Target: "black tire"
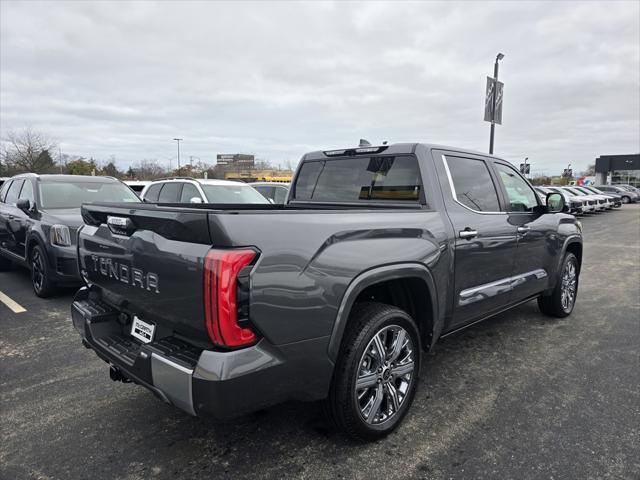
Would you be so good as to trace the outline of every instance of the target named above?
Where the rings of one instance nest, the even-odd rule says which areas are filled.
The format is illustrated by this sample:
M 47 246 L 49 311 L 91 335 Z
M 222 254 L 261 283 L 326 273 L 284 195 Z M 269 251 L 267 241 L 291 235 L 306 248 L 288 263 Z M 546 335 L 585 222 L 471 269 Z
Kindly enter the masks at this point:
M 12 266 L 12 262 L 8 259 L 1 256 L 0 257 L 0 271 L 7 271 L 11 270 Z
M 626 204 L 630 203 L 631 200 L 630 197 L 625 195 L 626 196 L 623 196 L 621 200 L 622 202 L 622 203 Z
M 538 305 L 541 311 L 546 315 L 558 318 L 563 318 L 569 316 L 573 311 L 578 293 L 579 277 L 580 270 L 577 258 L 573 253 L 567 253 L 564 258 L 559 271 L 556 285 L 553 291 L 550 295 L 542 296 L 538 298 Z M 567 295 L 572 291 L 570 298 Z M 572 283 L 573 289 L 570 288 Z
M 56 285 L 51 279 L 51 274 L 46 255 L 43 249 L 39 245 L 35 245 L 31 251 L 29 256 L 32 285 L 36 295 L 42 298 L 47 298 L 54 294 L 56 290 Z
M 356 305 L 351 313 L 343 339 L 329 394 L 324 404 L 325 412 L 333 425 L 354 439 L 369 441 L 382 438 L 398 427 L 410 407 L 416 392 L 419 377 L 421 348 L 419 331 L 413 319 L 401 309 L 378 303 L 364 303 Z M 369 387 L 356 391 L 356 380 L 363 381 L 376 376 Z M 385 344 L 382 349 L 386 352 L 378 358 L 375 336 Z M 366 421 L 363 410 L 371 403 L 367 416 L 374 414 L 370 422 Z M 400 344 L 405 345 L 396 354 L 395 346 Z M 384 363 L 377 363 L 381 357 L 385 358 Z M 400 397 L 403 388 L 406 393 Z M 362 397 L 358 398 L 359 391 Z

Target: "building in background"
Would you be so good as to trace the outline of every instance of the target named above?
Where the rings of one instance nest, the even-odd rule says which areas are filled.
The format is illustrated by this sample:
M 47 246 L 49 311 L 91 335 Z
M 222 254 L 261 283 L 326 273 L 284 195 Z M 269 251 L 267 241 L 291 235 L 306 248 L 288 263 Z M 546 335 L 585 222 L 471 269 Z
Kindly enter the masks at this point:
M 610 184 L 614 185 L 619 184 L 627 184 L 640 187 L 640 154 L 630 154 L 626 155 L 602 155 L 596 159 L 595 169 L 596 177 L 596 184 Z
M 217 165 L 221 168 L 225 170 L 249 170 L 255 168 L 255 156 L 248 154 L 217 154 Z
M 260 160 L 256 161 L 255 156 L 247 154 L 217 154 L 217 162 L 214 174 L 218 178 L 248 182 L 262 181 L 271 182 L 290 182 L 293 172 L 291 169 L 282 170 L 275 168 L 268 162 Z
M 259 170 L 253 169 L 255 170 L 231 171 L 224 172 L 224 179 L 231 180 L 237 180 L 247 182 L 283 182 L 290 183 L 293 175 L 293 170 L 277 170 L 273 169 Z

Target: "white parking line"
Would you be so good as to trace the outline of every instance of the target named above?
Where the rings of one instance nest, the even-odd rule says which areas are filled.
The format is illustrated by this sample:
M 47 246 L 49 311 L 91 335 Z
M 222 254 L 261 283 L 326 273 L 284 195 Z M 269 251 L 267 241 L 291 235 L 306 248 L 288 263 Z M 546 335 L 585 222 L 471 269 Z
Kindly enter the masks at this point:
M 0 301 L 4 304 L 11 310 L 15 313 L 21 313 L 26 312 L 26 309 L 25 309 L 19 304 L 2 292 L 0 290 Z

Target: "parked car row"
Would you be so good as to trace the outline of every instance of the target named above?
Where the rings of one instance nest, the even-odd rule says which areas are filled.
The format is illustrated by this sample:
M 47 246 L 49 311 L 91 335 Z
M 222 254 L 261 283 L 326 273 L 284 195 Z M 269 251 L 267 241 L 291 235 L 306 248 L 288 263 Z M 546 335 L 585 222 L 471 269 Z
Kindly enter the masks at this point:
M 283 203 L 286 196 L 279 193 L 272 199 L 245 183 L 221 180 L 210 180 L 187 178 L 171 178 L 148 182 L 133 182 L 127 185 L 112 177 L 87 176 L 21 174 L 4 180 L 0 190 L 0 270 L 9 269 L 14 264 L 30 269 L 34 292 L 41 297 L 48 297 L 56 291 L 56 286 L 81 285 L 80 273 L 77 268 L 76 233 L 79 226 L 83 224 L 80 208 L 83 203 L 102 202 L 135 203 L 145 202 L 160 203 L 264 204 Z
M 6 269 L 13 263 L 30 268 L 35 294 L 44 297 L 51 295 L 58 284 L 64 285 L 81 283 L 75 260 L 75 232 L 82 223 L 80 208 L 82 203 L 107 201 L 185 204 L 284 204 L 288 197 L 290 185 L 286 183 L 266 182 L 245 183 L 225 180 L 175 177 L 149 181 L 126 181 L 127 188 L 115 178 L 78 176 L 26 174 L 4 179 L 0 189 L 0 269 Z M 577 215 L 596 213 L 640 201 L 640 191 L 629 185 L 608 186 L 543 186 L 534 188 L 543 203 L 549 193 L 559 193 L 564 197 L 565 212 Z
M 543 186 L 534 188 L 541 198 L 552 192 L 561 193 L 565 200 L 565 211 L 574 215 L 578 215 L 601 212 L 615 208 L 619 208 L 624 204 L 638 201 L 639 197 L 637 193 L 632 190 L 623 190 L 624 196 L 617 191 L 606 191 L 600 186 Z

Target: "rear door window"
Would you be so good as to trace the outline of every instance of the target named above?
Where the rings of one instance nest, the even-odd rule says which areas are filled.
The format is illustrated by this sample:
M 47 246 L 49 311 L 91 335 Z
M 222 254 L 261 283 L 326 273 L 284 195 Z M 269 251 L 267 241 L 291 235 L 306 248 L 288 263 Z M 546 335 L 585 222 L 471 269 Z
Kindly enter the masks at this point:
M 197 198 L 202 199 L 200 194 L 197 189 L 193 184 L 189 183 L 185 183 L 184 182 L 180 200 L 180 203 L 190 203 L 192 198 Z
M 158 200 L 159 203 L 178 203 L 181 195 L 182 187 L 182 182 L 173 182 L 169 183 L 165 183 L 162 188 L 159 195 Z
M 303 201 L 332 202 L 364 202 L 368 201 L 385 202 L 419 202 L 422 194 L 422 182 L 416 157 L 408 155 L 393 156 L 354 157 L 305 162 L 302 166 L 296 182 L 294 199 Z
M 21 180 L 14 180 L 10 187 L 8 191 L 5 199 L 5 203 L 15 205 L 15 204 L 19 197 L 19 193 L 22 187 L 24 181 L 20 179 Z
M 156 202 L 158 201 L 158 197 L 163 184 L 152 184 L 147 190 L 144 196 L 144 199 L 149 202 Z
M 500 212 L 500 207 L 497 191 L 494 184 L 486 164 L 483 160 L 460 157 L 456 157 L 446 156 L 445 162 L 451 176 L 453 191 L 456 201 L 473 210 L 481 212 Z

